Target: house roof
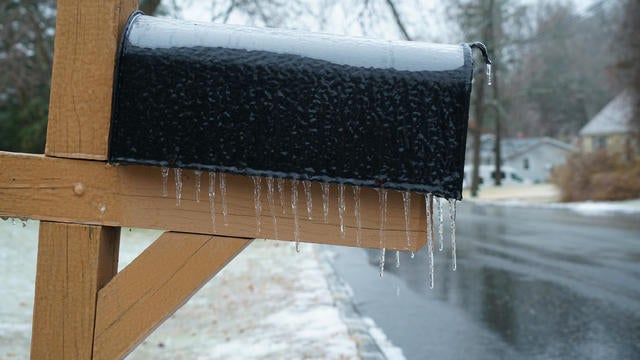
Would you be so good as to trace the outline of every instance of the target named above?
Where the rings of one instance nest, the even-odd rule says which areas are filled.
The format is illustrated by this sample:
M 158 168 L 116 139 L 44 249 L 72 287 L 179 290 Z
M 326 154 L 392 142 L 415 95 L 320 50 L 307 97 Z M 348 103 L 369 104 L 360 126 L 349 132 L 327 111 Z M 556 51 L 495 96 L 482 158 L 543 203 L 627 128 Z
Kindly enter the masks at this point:
M 630 124 L 632 116 L 633 102 L 633 93 L 629 90 L 625 90 L 614 98 L 581 129 L 579 133 L 582 136 L 603 135 L 625 133 L 630 131 Z
M 569 152 L 574 149 L 571 145 L 559 140 L 548 137 L 532 137 L 530 138 L 505 138 L 501 140 L 501 153 L 503 159 L 508 159 L 530 151 L 535 148 L 544 145 L 552 146 Z M 486 154 L 493 154 L 495 141 L 495 136 L 492 134 L 483 134 L 481 137 L 481 153 Z
M 511 149 L 510 153 L 505 153 L 503 156 L 504 159 L 512 158 L 525 153 L 529 152 L 535 148 L 543 145 L 547 145 L 552 146 L 558 148 L 567 152 L 571 152 L 573 149 L 572 145 L 566 143 L 559 140 L 548 137 L 537 137 L 539 138 L 515 139 L 508 139 L 511 140 L 527 140 L 520 143 L 520 146 Z

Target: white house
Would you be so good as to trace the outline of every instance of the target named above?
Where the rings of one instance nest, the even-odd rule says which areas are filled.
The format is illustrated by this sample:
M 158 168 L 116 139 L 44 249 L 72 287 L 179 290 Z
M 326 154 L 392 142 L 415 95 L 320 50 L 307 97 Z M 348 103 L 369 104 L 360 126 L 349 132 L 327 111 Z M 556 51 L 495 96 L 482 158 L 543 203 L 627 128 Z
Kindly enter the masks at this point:
M 536 137 L 534 138 L 507 138 L 501 140 L 501 149 L 502 165 L 521 177 L 526 182 L 547 182 L 554 167 L 564 164 L 568 155 L 574 150 L 571 145 L 555 139 L 547 137 Z M 481 142 L 480 161 L 482 165 L 491 165 L 495 164 L 495 135 L 482 135 Z M 469 139 L 466 150 L 465 167 L 471 168 L 473 161 L 473 140 Z
M 535 138 L 529 143 L 514 150 L 508 154 L 503 155 L 503 163 L 512 167 L 518 171 L 525 178 L 537 183 L 550 181 L 549 180 L 553 168 L 559 165 L 563 165 L 566 161 L 567 156 L 571 153 L 573 149 L 571 145 L 555 139 L 547 137 Z

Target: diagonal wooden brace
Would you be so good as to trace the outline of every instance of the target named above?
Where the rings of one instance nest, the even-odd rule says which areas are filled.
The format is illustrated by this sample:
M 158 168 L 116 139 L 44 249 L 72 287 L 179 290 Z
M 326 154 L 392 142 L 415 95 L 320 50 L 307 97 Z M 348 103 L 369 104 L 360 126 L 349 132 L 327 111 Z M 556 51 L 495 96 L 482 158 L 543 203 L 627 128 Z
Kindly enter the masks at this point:
M 111 359 L 122 358 L 179 308 L 199 289 L 247 246 L 251 243 L 252 239 L 230 238 L 202 235 L 168 232 L 160 237 L 98 293 L 93 359 Z
M 119 229 L 99 226 L 42 222 L 40 226 L 40 233 L 31 355 L 32 359 L 111 359 L 122 358 L 189 299 L 192 295 L 246 247 L 252 240 L 170 232 L 164 233 L 116 277 Z

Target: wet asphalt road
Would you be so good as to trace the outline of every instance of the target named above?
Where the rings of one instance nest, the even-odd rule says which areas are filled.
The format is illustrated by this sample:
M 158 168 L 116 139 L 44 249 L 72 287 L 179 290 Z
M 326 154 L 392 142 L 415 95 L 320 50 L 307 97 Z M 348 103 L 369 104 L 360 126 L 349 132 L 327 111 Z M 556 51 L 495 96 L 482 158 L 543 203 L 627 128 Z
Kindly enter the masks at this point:
M 584 216 L 568 210 L 539 209 L 480 205 L 463 202 L 458 211 L 458 270 L 451 272 L 450 252 L 445 242 L 445 252 L 436 253 L 435 289 L 426 288 L 427 258 L 423 248 L 412 260 L 408 254 L 402 254 L 400 270 L 393 267 L 393 254 L 389 254 L 385 275 L 380 280 L 377 270 L 378 252 L 342 247 L 327 247 L 328 251 L 335 252 L 334 266 L 338 274 L 352 287 L 358 311 L 375 320 L 394 344 L 402 349 L 408 359 L 640 359 L 640 215 Z

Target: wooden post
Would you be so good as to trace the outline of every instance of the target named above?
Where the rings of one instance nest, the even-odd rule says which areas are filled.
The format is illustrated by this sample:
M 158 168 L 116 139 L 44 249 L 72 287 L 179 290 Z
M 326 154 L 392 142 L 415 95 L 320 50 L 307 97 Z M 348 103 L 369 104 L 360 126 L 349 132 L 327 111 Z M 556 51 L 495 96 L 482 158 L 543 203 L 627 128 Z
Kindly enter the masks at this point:
M 90 359 L 92 354 L 97 292 L 117 273 L 119 237 L 120 229 L 98 226 L 41 222 L 40 227 L 36 281 L 31 352 L 31 359 Z
M 107 155 L 111 110 L 113 76 L 120 31 L 130 14 L 137 9 L 137 0 L 116 0 L 104 1 L 82 0 L 64 0 L 57 3 L 56 30 L 46 146 L 45 154 L 51 156 L 100 160 L 107 160 Z
M 103 160 L 107 158 L 108 137 L 110 122 L 113 73 L 120 31 L 127 18 L 137 7 L 137 0 L 121 0 L 102 2 L 87 0 L 58 1 L 47 140 L 45 154 L 49 156 Z M 116 274 L 120 229 L 101 226 L 50 223 L 42 222 L 40 227 L 31 355 L 32 359 L 92 359 L 97 291 Z

